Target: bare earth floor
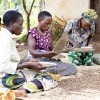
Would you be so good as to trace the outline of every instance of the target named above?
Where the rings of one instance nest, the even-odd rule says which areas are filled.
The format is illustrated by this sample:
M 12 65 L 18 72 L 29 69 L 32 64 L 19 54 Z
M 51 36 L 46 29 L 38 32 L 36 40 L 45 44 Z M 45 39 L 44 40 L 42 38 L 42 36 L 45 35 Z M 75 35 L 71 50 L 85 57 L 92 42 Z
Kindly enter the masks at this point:
M 21 99 L 24 100 L 100 100 L 100 66 L 95 64 L 92 66 L 77 66 L 78 71 L 77 74 L 70 76 L 62 77 L 62 79 L 59 83 L 57 87 L 48 91 L 40 92 L 36 93 L 28 94 L 28 97 L 24 98 Z M 24 58 L 27 52 L 27 47 L 22 47 L 18 48 L 18 50 L 20 53 L 21 58 Z M 100 47 L 99 43 L 93 43 L 97 45 L 96 49 L 97 47 L 96 53 L 100 53 Z M 62 60 L 66 61 L 66 60 L 64 57 Z
M 27 98 L 21 98 L 24 100 L 100 100 L 100 66 L 91 66 L 91 68 L 83 68 L 85 69 L 78 68 L 78 73 L 75 75 L 70 76 L 66 77 L 63 77 L 61 81 L 60 81 L 58 86 L 55 88 L 48 91 L 36 93 L 30 94 L 29 93 Z M 97 67 L 97 69 L 95 68 L 93 67 Z

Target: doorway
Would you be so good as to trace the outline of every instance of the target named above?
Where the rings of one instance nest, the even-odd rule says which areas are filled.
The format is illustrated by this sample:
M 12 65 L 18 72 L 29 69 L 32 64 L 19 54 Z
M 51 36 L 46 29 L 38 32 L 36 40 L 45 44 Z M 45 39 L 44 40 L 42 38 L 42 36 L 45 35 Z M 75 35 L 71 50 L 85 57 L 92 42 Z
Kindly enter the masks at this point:
M 96 11 L 98 14 L 98 18 L 96 20 L 96 29 L 94 37 L 95 42 L 96 41 L 100 41 L 100 0 L 90 0 L 90 8 L 96 10 Z

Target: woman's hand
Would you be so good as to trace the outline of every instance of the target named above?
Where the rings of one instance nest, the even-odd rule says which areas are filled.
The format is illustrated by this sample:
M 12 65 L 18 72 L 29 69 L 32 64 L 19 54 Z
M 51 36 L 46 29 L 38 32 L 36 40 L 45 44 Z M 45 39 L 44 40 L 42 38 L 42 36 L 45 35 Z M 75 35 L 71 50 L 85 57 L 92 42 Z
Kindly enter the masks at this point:
M 32 58 L 29 62 L 39 62 L 39 60 L 37 59 Z
M 39 62 L 39 60 L 35 59 L 31 59 L 30 61 L 29 58 L 27 62 L 20 63 L 18 64 L 17 69 L 21 69 L 25 68 L 38 70 L 42 70 L 46 68 L 47 67 L 42 66 Z
M 47 67 L 42 66 L 38 61 L 33 61 L 31 60 L 27 63 L 29 64 L 28 68 L 38 70 L 42 70 L 46 68 Z
M 57 55 L 58 53 L 54 51 L 48 51 L 48 56 L 46 57 L 51 58 L 52 58 L 52 57 Z
M 73 45 L 73 47 L 78 48 L 80 48 L 80 44 L 74 42 Z
M 91 44 L 89 44 L 88 47 L 92 47 L 93 49 L 93 45 Z
M 69 43 L 71 43 L 72 44 L 74 48 L 80 48 L 80 44 L 76 42 L 71 39 L 69 39 Z

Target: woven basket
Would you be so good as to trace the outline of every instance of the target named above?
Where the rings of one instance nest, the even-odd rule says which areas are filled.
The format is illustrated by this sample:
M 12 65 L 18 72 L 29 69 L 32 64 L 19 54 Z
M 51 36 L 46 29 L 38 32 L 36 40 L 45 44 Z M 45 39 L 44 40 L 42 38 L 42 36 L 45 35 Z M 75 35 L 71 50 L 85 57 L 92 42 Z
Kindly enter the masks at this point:
M 96 50 L 93 48 L 74 48 L 73 50 L 77 52 L 94 52 Z

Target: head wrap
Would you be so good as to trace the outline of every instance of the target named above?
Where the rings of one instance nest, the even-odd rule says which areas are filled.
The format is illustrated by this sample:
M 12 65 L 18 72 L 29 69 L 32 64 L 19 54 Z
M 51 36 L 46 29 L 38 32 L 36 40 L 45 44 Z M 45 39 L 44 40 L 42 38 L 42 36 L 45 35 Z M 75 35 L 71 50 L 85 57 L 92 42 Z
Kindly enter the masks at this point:
M 87 11 L 82 13 L 82 16 L 85 21 L 89 24 L 93 24 L 95 19 L 98 17 L 96 16 L 98 16 L 96 11 L 92 9 L 90 9 Z

